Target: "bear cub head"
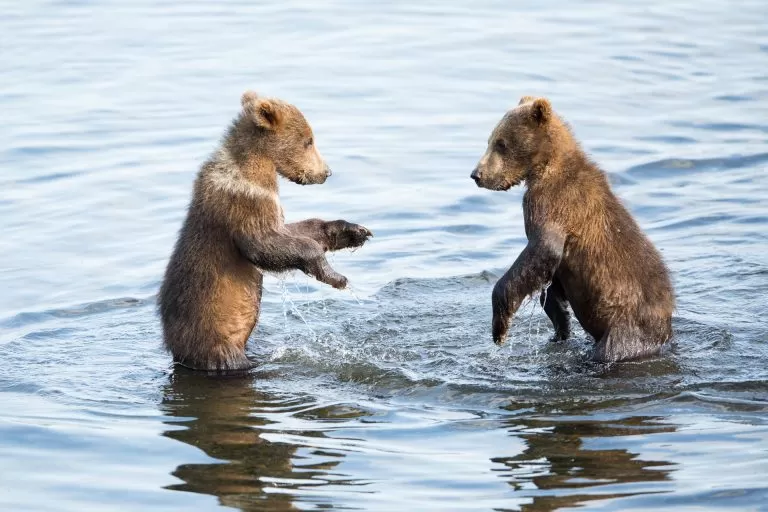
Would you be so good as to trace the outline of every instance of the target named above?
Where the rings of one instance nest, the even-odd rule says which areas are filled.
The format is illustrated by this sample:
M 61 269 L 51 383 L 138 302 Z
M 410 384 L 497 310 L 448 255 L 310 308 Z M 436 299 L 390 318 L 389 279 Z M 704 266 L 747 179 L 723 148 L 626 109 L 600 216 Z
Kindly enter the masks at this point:
M 252 144 L 257 148 L 260 155 L 273 163 L 278 174 L 291 181 L 302 185 L 321 184 L 331 175 L 331 171 L 317 149 L 312 130 L 302 113 L 294 106 L 278 99 L 261 97 L 254 92 L 246 91 L 241 100 L 243 111 L 239 122 L 246 124 L 246 132 L 253 136 Z
M 508 111 L 491 133 L 486 151 L 471 176 L 478 186 L 491 190 L 504 191 L 531 177 L 531 173 L 540 172 L 551 159 L 554 146 L 553 139 L 558 139 L 556 131 L 566 128 L 557 123 L 548 99 L 524 96 L 516 108 Z

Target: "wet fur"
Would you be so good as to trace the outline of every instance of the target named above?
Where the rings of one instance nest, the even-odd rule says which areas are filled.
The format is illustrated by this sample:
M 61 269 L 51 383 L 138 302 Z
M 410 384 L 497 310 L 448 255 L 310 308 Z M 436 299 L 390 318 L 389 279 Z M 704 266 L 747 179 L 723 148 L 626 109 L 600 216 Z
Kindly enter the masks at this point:
M 507 273 L 497 283 L 492 294 L 494 342 L 501 343 L 505 340 L 510 320 L 524 299 L 550 285 L 541 295 L 540 300 L 555 329 L 554 341 L 566 339 L 570 334 L 568 304 L 581 325 L 597 341 L 592 359 L 602 362 L 630 360 L 657 354 L 672 334 L 671 318 L 675 305 L 674 293 L 666 266 L 658 252 L 611 190 L 605 174 L 584 153 L 564 122 L 555 115 L 547 99 L 524 97 L 517 108 L 507 113 L 492 134 L 488 150 L 472 176 L 480 187 L 503 191 L 525 179 L 527 188 L 523 200 L 525 230 L 529 243 Z
M 297 108 L 278 100 L 265 99 L 249 92 L 243 95 L 243 110 L 233 122 L 219 148 L 202 167 L 195 181 L 191 202 L 175 248 L 168 264 L 158 300 L 159 310 L 163 325 L 165 347 L 173 356 L 175 362 L 194 369 L 211 370 L 244 370 L 253 366 L 245 354 L 245 345 L 259 318 L 264 271 L 280 272 L 297 268 L 336 288 L 344 288 L 348 280 L 331 268 L 324 256 L 325 251 L 361 246 L 371 234 L 366 228 L 341 220 L 329 222 L 313 219 L 285 225 L 278 195 L 278 174 L 300 184 L 322 183 L 330 173 L 313 144 L 307 145 L 312 136 L 311 129 Z

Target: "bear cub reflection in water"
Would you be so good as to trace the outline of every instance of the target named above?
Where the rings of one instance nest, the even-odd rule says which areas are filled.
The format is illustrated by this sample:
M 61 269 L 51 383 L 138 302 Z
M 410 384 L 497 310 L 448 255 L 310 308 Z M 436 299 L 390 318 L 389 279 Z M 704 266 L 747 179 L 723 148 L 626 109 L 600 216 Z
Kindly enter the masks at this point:
M 523 198 L 524 223 L 528 244 L 511 267 L 495 285 L 492 296 L 492 337 L 497 344 L 503 343 L 507 335 L 510 319 L 527 296 L 541 290 L 540 301 L 555 330 L 554 340 L 565 340 L 570 334 L 568 304 L 585 331 L 595 338 L 596 343 L 592 359 L 601 362 L 623 361 L 657 354 L 671 335 L 671 316 L 675 306 L 674 294 L 667 269 L 660 255 L 610 189 L 606 176 L 584 153 L 566 125 L 553 111 L 545 98 L 523 97 L 516 108 L 508 112 L 492 132 L 486 152 L 471 175 L 478 186 L 492 190 L 507 190 L 525 180 L 527 189 Z
M 324 252 L 360 246 L 373 234 L 364 227 L 341 220 L 326 222 L 316 218 L 286 225 L 278 196 L 278 175 L 301 185 L 322 184 L 331 173 L 315 146 L 311 128 L 300 111 L 294 106 L 276 99 L 261 98 L 251 91 L 242 95 L 242 111 L 232 124 L 219 147 L 198 172 L 186 219 L 167 267 L 158 302 L 164 333 L 164 344 L 176 363 L 200 370 L 245 370 L 254 366 L 245 355 L 245 345 L 259 318 L 263 272 L 282 272 L 296 268 L 337 289 L 345 288 L 348 280 L 330 267 Z

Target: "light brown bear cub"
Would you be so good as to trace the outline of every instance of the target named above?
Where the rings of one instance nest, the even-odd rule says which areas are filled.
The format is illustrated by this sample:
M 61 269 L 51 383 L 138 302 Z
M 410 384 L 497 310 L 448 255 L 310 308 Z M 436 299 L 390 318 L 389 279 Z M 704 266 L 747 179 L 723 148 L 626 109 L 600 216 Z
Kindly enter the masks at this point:
M 507 335 L 510 319 L 526 297 L 542 289 L 540 300 L 555 329 L 554 341 L 566 339 L 570 334 L 568 304 L 582 326 L 596 341 L 592 359 L 602 362 L 629 360 L 656 354 L 671 336 L 671 317 L 676 303 L 667 269 L 660 255 L 610 189 L 606 176 L 584 153 L 566 125 L 554 112 L 546 99 L 525 96 L 517 107 L 506 114 L 491 134 L 486 152 L 471 176 L 479 186 L 492 190 L 505 190 L 525 180 L 527 188 L 523 198 L 524 223 L 528 244 L 511 267 L 495 285 L 492 296 L 493 340 L 502 344 Z
M 340 290 L 346 287 L 347 279 L 333 270 L 325 258 L 324 252 L 360 246 L 372 235 L 367 228 L 341 220 L 326 222 L 316 218 L 286 225 L 278 196 L 278 175 L 303 185 L 323 183 L 331 173 L 315 146 L 312 130 L 300 111 L 294 106 L 276 99 L 262 98 L 251 91 L 242 96 L 242 110 L 229 129 L 220 146 L 202 167 L 196 179 L 190 206 L 173 253 L 168 264 L 158 301 L 164 332 L 164 344 L 177 363 L 200 370 L 244 370 L 253 366 L 245 355 L 245 345 L 259 318 L 263 273 L 298 269 Z

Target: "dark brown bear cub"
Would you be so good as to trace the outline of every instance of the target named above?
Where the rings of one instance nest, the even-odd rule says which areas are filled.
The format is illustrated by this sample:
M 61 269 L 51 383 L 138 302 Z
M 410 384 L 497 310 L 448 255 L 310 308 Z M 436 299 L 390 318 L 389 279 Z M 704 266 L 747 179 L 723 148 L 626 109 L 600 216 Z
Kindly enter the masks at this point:
M 523 198 L 524 223 L 528 244 L 511 267 L 495 285 L 492 296 L 493 338 L 497 344 L 503 343 L 507 335 L 510 320 L 526 296 L 542 290 L 540 300 L 555 329 L 554 340 L 565 340 L 570 334 L 568 304 L 582 326 L 596 341 L 592 360 L 603 362 L 623 361 L 657 354 L 672 334 L 671 316 L 675 306 L 674 294 L 667 269 L 660 255 L 610 189 L 606 176 L 584 153 L 566 125 L 552 110 L 550 103 L 545 98 L 523 97 L 516 108 L 508 112 L 492 132 L 486 152 L 471 176 L 478 186 L 492 190 L 507 190 L 525 180 L 527 188 Z
M 167 268 L 158 301 L 163 326 L 165 346 L 176 362 L 188 367 L 205 370 L 244 370 L 253 366 L 245 354 L 245 345 L 259 318 L 263 273 L 298 269 L 338 289 L 346 288 L 347 279 L 333 270 L 325 258 L 324 252 L 362 245 L 372 235 L 366 228 L 340 220 L 328 222 L 315 219 L 284 225 L 283 211 L 278 198 L 278 175 L 303 185 L 323 183 L 331 173 L 316 148 L 310 126 L 297 108 L 280 100 L 264 98 L 247 91 L 242 98 L 242 111 L 233 122 L 219 147 L 199 171 L 186 218 Z

